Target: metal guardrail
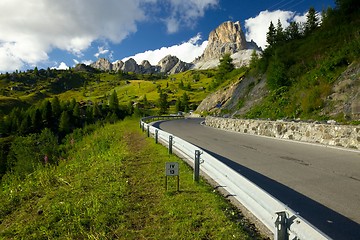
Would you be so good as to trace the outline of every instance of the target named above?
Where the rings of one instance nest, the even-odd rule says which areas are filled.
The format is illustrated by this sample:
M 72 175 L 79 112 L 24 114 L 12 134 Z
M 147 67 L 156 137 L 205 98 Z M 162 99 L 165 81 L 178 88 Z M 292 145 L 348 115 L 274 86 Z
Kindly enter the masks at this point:
M 177 119 L 183 118 L 183 116 L 150 116 L 152 117 L 141 118 L 140 125 L 143 131 L 146 131 L 148 136 L 154 136 L 156 142 L 160 142 L 169 148 L 170 154 L 174 149 L 178 155 L 193 163 L 195 159 L 195 152 L 200 151 L 201 172 L 202 171 L 221 186 L 232 196 L 243 205 L 259 219 L 274 235 L 275 240 L 301 239 L 306 240 L 315 240 L 332 239 L 322 232 L 291 209 L 271 195 L 226 165 L 206 152 L 194 145 L 180 138 L 169 133 L 156 128 L 148 123 L 153 121 Z

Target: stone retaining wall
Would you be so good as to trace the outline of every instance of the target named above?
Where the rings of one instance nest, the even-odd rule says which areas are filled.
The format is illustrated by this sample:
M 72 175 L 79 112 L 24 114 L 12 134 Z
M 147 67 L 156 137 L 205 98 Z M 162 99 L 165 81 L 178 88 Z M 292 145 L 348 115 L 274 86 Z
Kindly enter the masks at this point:
M 356 149 L 360 149 L 360 125 L 353 126 L 349 125 L 320 124 L 314 123 L 295 122 L 275 121 L 253 120 L 235 119 L 211 117 L 206 117 L 205 124 L 212 127 L 226 130 L 230 130 L 247 134 L 260 135 L 284 139 L 294 140 L 313 143 L 318 143 L 327 145 L 343 147 Z

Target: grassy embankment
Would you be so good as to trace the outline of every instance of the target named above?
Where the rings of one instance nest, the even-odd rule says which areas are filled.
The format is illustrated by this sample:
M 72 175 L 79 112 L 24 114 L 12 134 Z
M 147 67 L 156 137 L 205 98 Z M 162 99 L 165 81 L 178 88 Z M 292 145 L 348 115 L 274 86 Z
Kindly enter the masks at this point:
M 68 144 L 68 157 L 60 161 L 59 165 L 42 167 L 22 180 L 12 175 L 5 177 L 1 185 L 0 204 L 0 238 L 5 239 L 259 239 L 259 235 L 253 236 L 253 232 L 249 233 L 251 227 L 231 205 L 218 194 L 206 183 L 201 180 L 199 184 L 193 183 L 191 168 L 174 156 L 170 156 L 165 148 L 154 143 L 153 139 L 148 139 L 141 133 L 136 120 L 127 120 L 100 128 L 72 145 Z M 174 177 L 169 179 L 169 191 L 164 189 L 164 168 L 167 161 L 180 162 L 180 192 L 176 192 Z

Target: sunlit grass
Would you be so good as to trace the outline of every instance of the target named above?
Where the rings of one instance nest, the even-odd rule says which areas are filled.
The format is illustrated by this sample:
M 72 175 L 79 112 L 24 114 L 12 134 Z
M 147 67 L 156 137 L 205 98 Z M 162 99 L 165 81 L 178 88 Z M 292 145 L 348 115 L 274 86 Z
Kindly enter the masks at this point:
M 114 125 L 108 125 L 85 137 L 71 146 L 66 159 L 61 160 L 58 166 L 41 167 L 23 181 L 12 175 L 5 177 L 1 185 L 0 204 L 0 238 L 11 239 L 254 239 L 259 238 L 246 234 L 247 229 L 242 229 L 239 224 L 228 217 L 230 211 L 234 217 L 238 215 L 230 205 L 205 182 L 201 180 L 199 184 L 195 184 L 192 179 L 192 170 L 186 164 L 176 157 L 168 154 L 166 148 L 155 144 L 153 139 L 147 139 L 138 128 L 138 121 L 126 120 Z M 164 170 L 166 161 L 179 162 L 180 168 L 180 192 L 175 191 L 175 178 L 169 178 L 168 191 L 164 186 Z

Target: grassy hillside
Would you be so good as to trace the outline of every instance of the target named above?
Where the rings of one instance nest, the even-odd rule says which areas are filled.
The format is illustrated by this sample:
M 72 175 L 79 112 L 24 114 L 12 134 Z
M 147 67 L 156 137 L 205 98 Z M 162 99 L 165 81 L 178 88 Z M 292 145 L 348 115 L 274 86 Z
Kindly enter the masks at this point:
M 333 102 L 329 97 L 335 91 L 334 86 L 343 72 L 352 64 L 360 61 L 360 36 L 359 32 L 360 20 L 360 14 L 358 9 L 350 13 L 345 13 L 338 9 L 329 9 L 324 16 L 322 25 L 298 38 L 283 40 L 278 44 L 274 44 L 268 47 L 265 51 L 263 57 L 252 64 L 252 70 L 253 75 L 260 75 L 260 78 L 266 78 L 267 86 L 270 91 L 269 95 L 259 104 L 255 106 L 246 114 L 239 117 L 254 118 L 269 118 L 273 119 L 286 118 L 294 119 L 295 118 L 325 120 L 332 118 L 341 122 L 347 122 L 352 120 L 351 114 L 347 113 L 343 106 L 341 111 L 337 113 L 331 112 Z M 355 74 L 350 77 L 356 86 L 360 80 L 360 76 Z
M 147 139 L 141 134 L 136 120 L 126 120 L 115 124 L 99 128 L 90 133 L 71 142 L 65 142 L 62 148 L 66 153 L 57 165 L 40 164 L 34 172 L 23 177 L 12 174 L 6 175 L 1 183 L 0 202 L 0 238 L 5 239 L 261 239 L 252 226 L 225 200 L 203 181 L 198 184 L 193 183 L 191 170 L 184 162 L 173 156 L 169 156 L 165 148 L 154 143 L 153 139 Z M 180 192 L 175 191 L 175 179 L 169 178 L 169 191 L 164 190 L 164 165 L 170 161 L 180 163 Z
M 214 91 L 210 87 L 215 70 L 197 71 L 190 71 L 169 76 L 156 76 L 139 74 L 106 72 L 78 72 L 74 70 L 63 71 L 51 70 L 41 70 L 36 74 L 32 70 L 27 72 L 7 74 L 0 75 L 0 83 L 2 87 L 2 92 L 0 92 L 0 102 L 1 110 L 0 114 L 9 114 L 12 109 L 16 107 L 26 107 L 39 103 L 43 100 L 57 96 L 60 100 L 65 101 L 74 99 L 78 101 L 108 102 L 108 98 L 114 90 L 117 92 L 120 105 L 128 106 L 129 102 L 135 103 L 140 102 L 146 97 L 152 107 L 156 110 L 159 97 L 159 88 L 167 94 L 170 105 L 170 111 L 174 111 L 175 101 L 179 98 L 186 92 L 190 99 L 190 104 L 194 108 L 206 97 L 209 92 Z

